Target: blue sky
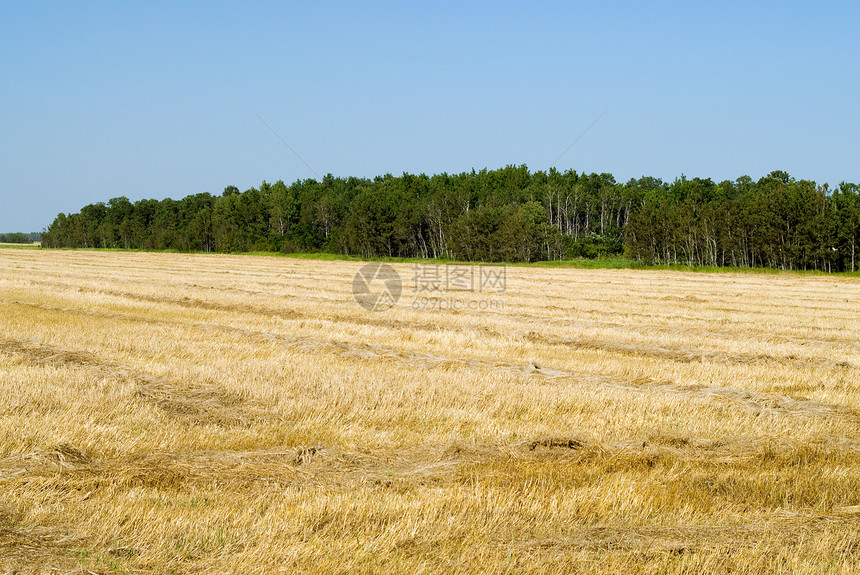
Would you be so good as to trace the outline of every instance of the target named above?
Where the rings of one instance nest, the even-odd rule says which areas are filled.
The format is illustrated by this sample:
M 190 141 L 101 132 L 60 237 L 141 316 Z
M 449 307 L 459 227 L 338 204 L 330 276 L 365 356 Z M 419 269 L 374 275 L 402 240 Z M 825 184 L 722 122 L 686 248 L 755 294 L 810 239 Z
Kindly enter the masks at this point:
M 613 173 L 618 181 L 648 175 L 671 181 L 682 174 L 721 180 L 747 175 L 756 179 L 776 169 L 821 183 L 860 182 L 860 3 L 854 2 L 414 2 L 53 2 L 4 0 L 0 7 L 0 196 L 0 231 L 41 231 L 60 212 L 77 212 L 83 205 L 123 195 L 131 199 L 180 197 L 201 192 L 219 194 L 229 184 L 244 189 L 280 179 L 288 182 L 324 175 L 372 177 L 381 174 L 457 172 L 516 164 L 544 170 L 599 116 L 592 128 L 555 164 L 560 169 Z M 309 168 L 267 128 L 266 122 L 305 160 Z

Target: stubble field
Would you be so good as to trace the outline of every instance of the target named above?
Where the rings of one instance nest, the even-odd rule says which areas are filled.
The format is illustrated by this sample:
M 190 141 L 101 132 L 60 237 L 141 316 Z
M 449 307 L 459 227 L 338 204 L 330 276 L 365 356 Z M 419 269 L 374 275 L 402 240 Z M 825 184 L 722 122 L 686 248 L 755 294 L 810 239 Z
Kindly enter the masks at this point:
M 778 274 L 703 274 L 656 271 L 507 268 L 506 289 L 493 309 L 412 309 L 412 265 L 394 264 L 404 283 L 403 297 L 392 310 L 373 313 L 353 301 L 353 277 L 363 264 L 264 257 L 20 250 L 0 250 L 0 569 L 6 572 L 289 573 L 856 573 L 860 549 L 860 278 Z M 445 297 L 486 300 L 488 293 L 446 292 Z

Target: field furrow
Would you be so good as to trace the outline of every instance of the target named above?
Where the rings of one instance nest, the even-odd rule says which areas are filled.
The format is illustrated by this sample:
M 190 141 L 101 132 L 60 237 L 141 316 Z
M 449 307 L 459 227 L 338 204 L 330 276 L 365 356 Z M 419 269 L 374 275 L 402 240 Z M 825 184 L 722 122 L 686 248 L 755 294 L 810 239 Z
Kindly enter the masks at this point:
M 401 297 L 388 311 L 368 312 L 353 298 L 353 281 L 363 263 L 265 257 L 25 250 L 1 250 L 0 255 L 0 570 L 23 572 L 271 572 L 706 573 L 852 573 L 860 558 L 860 280 L 852 277 L 788 274 L 728 274 L 507 267 L 505 289 L 421 292 L 414 283 L 423 272 L 413 264 L 391 264 L 401 280 Z M 433 269 L 462 276 L 471 266 L 443 267 Z

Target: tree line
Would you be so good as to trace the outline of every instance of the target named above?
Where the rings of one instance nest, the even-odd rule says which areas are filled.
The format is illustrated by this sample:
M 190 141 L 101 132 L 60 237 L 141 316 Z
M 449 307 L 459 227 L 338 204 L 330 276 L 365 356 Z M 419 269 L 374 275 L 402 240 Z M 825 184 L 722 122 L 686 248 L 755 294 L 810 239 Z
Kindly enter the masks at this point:
M 0 243 L 28 244 L 41 241 L 41 233 L 35 233 L 12 232 L 10 233 L 0 233 Z
M 85 206 L 76 214 L 59 214 L 42 236 L 43 247 L 88 247 L 218 252 L 278 251 L 288 252 L 327 252 L 365 256 L 446 258 L 475 261 L 528 261 L 588 258 L 625 254 L 632 258 L 653 264 L 728 265 L 790 269 L 852 270 L 860 263 L 854 249 L 860 235 L 860 206 L 858 185 L 842 183 L 835 191 L 806 180 L 797 181 L 783 172 L 774 172 L 756 182 L 746 177 L 717 184 L 710 180 L 679 178 L 670 184 L 649 176 L 618 184 L 612 175 L 555 170 L 531 172 L 525 165 L 455 174 L 379 176 L 372 179 L 335 177 L 268 183 L 243 191 L 231 185 L 219 196 L 203 193 L 176 199 L 131 201 L 124 197 Z
M 860 265 L 860 186 L 843 182 L 835 191 L 806 180 L 796 181 L 783 171 L 775 171 L 756 182 L 745 176 L 734 181 L 716 184 L 710 180 L 681 178 L 669 186 L 648 192 L 631 216 L 625 231 L 625 242 L 629 256 L 646 263 L 721 266 L 764 267 L 790 270 L 855 271 Z

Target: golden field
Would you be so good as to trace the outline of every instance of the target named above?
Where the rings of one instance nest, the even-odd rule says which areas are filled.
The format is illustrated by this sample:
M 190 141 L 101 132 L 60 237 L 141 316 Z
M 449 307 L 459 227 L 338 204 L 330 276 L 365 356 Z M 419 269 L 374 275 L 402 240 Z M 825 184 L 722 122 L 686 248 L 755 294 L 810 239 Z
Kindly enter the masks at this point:
M 351 285 L 362 263 L 245 256 L 19 250 L 0 250 L 0 571 L 30 573 L 857 573 L 860 550 L 860 278 L 790 274 L 710 274 L 657 271 L 507 268 L 506 291 L 491 296 L 505 305 L 490 310 L 412 309 L 412 264 L 394 264 L 404 282 L 404 295 L 392 310 L 374 313 L 355 304 Z M 482 300 L 488 293 L 454 292 L 445 296 Z

